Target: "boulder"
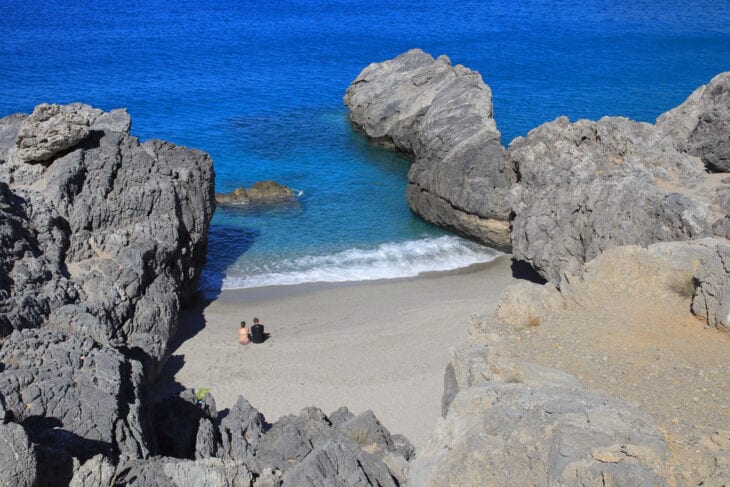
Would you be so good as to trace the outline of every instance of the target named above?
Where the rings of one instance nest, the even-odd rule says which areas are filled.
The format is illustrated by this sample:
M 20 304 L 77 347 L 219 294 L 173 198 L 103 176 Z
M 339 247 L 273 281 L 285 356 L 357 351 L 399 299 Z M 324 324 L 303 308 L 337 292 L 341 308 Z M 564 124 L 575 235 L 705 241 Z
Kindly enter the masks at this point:
M 414 160 L 408 175 L 407 199 L 411 208 L 425 219 L 497 248 L 509 249 L 509 210 L 508 195 L 512 175 L 493 115 L 491 91 L 479 74 L 460 65 L 452 66 L 448 57 L 442 55 L 436 59 L 419 49 L 413 49 L 391 60 L 367 66 L 350 85 L 344 97 L 354 127 L 375 143 L 403 154 Z
M 520 361 L 501 358 L 485 345 L 474 346 L 452 360 L 452 371 L 457 370 L 454 393 L 446 417 L 439 422 L 429 443 L 411 464 L 408 481 L 410 486 L 470 485 L 605 485 L 608 478 L 611 485 L 665 485 L 665 461 L 666 447 L 661 434 L 650 417 L 633 406 L 582 386 L 574 377 L 559 371 Z
M 37 105 L 31 115 L 22 122 L 16 140 L 19 158 L 25 162 L 31 163 L 46 162 L 77 145 L 89 136 L 91 124 L 98 118 L 102 111 L 79 103 L 64 105 L 44 104 Z
M 730 72 L 725 72 L 714 77 L 708 85 L 700 86 L 678 107 L 660 116 L 657 120 L 657 127 L 680 151 L 700 157 L 710 170 L 730 173 Z
M 229 193 L 215 193 L 216 202 L 221 205 L 272 204 L 294 200 L 296 196 L 295 192 L 290 188 L 273 181 L 260 181 L 255 183 L 249 188 L 245 189 L 240 187 Z
M 167 457 L 158 457 L 152 460 L 144 461 L 137 460 L 125 463 L 117 468 L 114 485 L 120 486 L 141 487 L 151 486 L 188 487 L 204 486 L 215 487 L 247 487 L 253 485 L 253 475 L 246 466 L 240 462 L 228 459 L 212 458 L 196 460 L 183 460 Z

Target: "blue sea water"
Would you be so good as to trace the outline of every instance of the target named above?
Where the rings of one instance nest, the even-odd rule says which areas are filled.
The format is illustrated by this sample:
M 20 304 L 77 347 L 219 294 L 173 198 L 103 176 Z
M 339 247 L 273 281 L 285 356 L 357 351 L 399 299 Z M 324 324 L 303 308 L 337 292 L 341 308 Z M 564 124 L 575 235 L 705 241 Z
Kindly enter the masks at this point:
M 213 220 L 204 288 L 242 287 L 324 280 L 333 281 L 405 276 L 424 271 L 454 268 L 492 259 L 494 253 L 427 224 L 409 212 L 404 195 L 408 163 L 394 155 L 372 147 L 351 129 L 341 98 L 350 82 L 370 62 L 388 59 L 415 46 L 478 70 L 493 91 L 496 120 L 505 144 L 539 124 L 564 114 L 572 119 L 622 115 L 647 122 L 683 101 L 693 90 L 719 72 L 730 70 L 730 1 L 565 0 L 508 2 L 500 0 L 447 3 L 442 1 L 249 1 L 74 1 L 0 0 L 0 114 L 31 111 L 37 103 L 82 101 L 104 109 L 127 107 L 133 118 L 133 133 L 143 139 L 160 138 L 209 152 L 215 163 L 217 191 L 227 191 L 269 178 L 303 191 L 299 203 L 270 209 L 219 208 Z

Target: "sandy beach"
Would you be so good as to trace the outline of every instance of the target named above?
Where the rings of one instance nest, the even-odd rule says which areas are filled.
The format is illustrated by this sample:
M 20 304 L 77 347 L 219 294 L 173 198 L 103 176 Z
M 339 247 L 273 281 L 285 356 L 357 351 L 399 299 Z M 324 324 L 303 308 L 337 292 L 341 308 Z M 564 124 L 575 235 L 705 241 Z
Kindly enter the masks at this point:
M 214 300 L 182 312 L 176 347 L 158 383 L 157 394 L 188 388 L 210 388 L 219 410 L 231 407 L 241 394 L 271 422 L 286 414 L 297 414 L 304 407 L 314 405 L 329 413 L 344 405 L 356 414 L 370 408 L 391 432 L 404 434 L 419 448 L 425 444 L 440 414 L 444 370 L 450 359 L 449 348 L 462 344 L 467 338 L 468 325 L 473 314 L 487 315 L 493 312 L 503 289 L 513 282 L 509 256 L 502 256 L 489 263 L 454 272 L 433 274 L 408 279 L 328 285 L 301 285 L 224 291 Z M 243 319 L 250 324 L 254 316 L 258 316 L 271 336 L 264 344 L 242 346 L 237 343 L 237 325 Z

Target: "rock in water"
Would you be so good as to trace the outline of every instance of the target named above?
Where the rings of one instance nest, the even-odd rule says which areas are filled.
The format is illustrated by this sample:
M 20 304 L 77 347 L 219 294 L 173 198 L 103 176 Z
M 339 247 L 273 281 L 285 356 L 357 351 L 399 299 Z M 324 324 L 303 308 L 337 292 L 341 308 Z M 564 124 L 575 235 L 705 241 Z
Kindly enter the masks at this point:
M 218 204 L 223 205 L 264 204 L 274 204 L 280 202 L 290 201 L 296 198 L 294 191 L 290 188 L 273 181 L 260 181 L 253 184 L 250 188 L 246 189 L 240 187 L 229 193 L 216 193 L 215 197 Z
M 508 196 L 511 174 L 493 115 L 491 91 L 479 74 L 460 65 L 453 66 L 446 55 L 435 59 L 421 50 L 414 49 L 388 61 L 372 64 L 363 70 L 348 88 L 344 97 L 353 125 L 376 143 L 404 154 L 414 160 L 408 175 L 407 201 L 413 210 L 427 220 L 500 249 L 509 249 L 509 211 Z

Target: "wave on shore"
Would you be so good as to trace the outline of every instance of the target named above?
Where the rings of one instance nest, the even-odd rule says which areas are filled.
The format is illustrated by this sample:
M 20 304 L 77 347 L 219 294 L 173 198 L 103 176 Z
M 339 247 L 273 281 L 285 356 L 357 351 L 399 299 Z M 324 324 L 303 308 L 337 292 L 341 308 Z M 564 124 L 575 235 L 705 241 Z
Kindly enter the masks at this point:
M 467 267 L 474 264 L 489 262 L 501 254 L 497 251 L 454 236 L 440 236 L 407 241 L 382 244 L 372 249 L 351 249 L 336 253 L 321 255 L 309 255 L 256 265 L 244 260 L 231 266 L 224 277 L 206 270 L 201 278 L 200 290 L 253 288 L 274 285 L 289 285 L 318 282 L 343 282 L 414 277 L 424 272 L 447 271 Z

